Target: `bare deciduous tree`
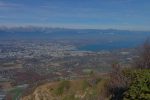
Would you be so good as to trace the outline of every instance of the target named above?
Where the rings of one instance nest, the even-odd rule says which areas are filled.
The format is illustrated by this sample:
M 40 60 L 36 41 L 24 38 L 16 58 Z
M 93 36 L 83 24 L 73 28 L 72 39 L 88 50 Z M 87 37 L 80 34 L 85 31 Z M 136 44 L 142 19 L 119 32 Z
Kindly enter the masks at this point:
M 139 56 L 135 61 L 135 67 L 138 68 L 145 69 L 149 69 L 150 67 L 150 39 L 147 39 L 141 47 L 139 52 Z

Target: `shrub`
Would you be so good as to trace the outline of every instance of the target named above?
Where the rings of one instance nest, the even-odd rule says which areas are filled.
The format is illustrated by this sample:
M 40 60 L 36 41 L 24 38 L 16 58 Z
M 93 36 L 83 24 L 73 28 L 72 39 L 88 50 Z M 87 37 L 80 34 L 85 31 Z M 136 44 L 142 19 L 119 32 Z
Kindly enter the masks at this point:
M 112 72 L 110 74 L 110 78 L 106 84 L 105 86 L 106 88 L 106 95 L 110 97 L 111 100 L 122 100 L 123 96 L 123 94 L 127 89 L 128 81 L 126 77 L 124 76 L 123 71 L 123 70 L 118 63 L 114 63 L 116 64 L 113 64 Z
M 123 100 L 150 100 L 150 70 L 146 69 L 148 70 L 140 70 L 130 71 L 132 72 L 128 73 L 128 77 L 132 80 L 128 89 L 124 94 L 124 96 Z
M 149 69 L 150 67 L 150 39 L 147 39 L 141 47 L 141 48 L 137 50 L 139 50 L 138 55 L 139 56 L 136 60 L 135 58 L 134 64 L 135 63 L 134 67 L 142 69 Z

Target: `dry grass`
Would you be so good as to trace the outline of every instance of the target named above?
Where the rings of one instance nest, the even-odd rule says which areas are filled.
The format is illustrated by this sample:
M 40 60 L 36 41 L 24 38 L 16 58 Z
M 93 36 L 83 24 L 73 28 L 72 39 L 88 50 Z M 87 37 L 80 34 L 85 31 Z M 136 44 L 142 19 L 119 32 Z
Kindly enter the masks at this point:
M 92 84 L 91 81 L 93 79 L 79 79 L 77 80 L 73 80 L 69 81 L 69 88 L 63 90 L 63 93 L 60 95 L 56 94 L 56 92 L 60 86 L 61 83 L 62 85 L 62 81 L 58 82 L 55 82 L 47 83 L 43 85 L 37 87 L 33 93 L 29 95 L 22 98 L 22 100 L 70 100 L 68 99 L 77 100 L 93 100 L 93 98 L 95 98 L 99 100 L 98 98 L 99 98 L 102 92 L 102 89 L 104 89 L 105 79 L 101 79 L 99 82 L 95 83 Z M 83 88 L 84 86 L 85 84 L 85 88 Z M 84 82 L 86 81 L 87 83 Z

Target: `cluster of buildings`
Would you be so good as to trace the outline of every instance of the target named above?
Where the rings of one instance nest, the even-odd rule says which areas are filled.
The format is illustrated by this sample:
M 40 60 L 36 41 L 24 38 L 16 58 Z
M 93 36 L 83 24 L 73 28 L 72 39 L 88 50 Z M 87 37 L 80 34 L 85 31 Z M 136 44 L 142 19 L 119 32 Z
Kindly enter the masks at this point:
M 89 53 L 88 51 L 84 52 L 86 51 L 79 51 L 75 50 L 77 49 L 74 45 L 68 44 L 56 43 L 52 42 L 51 44 L 51 42 L 47 43 L 39 42 L 38 43 L 34 42 L 27 42 L 26 44 L 26 40 L 25 42 L 18 43 L 16 42 L 4 44 L 0 44 L 0 58 L 8 58 L 12 57 L 21 58 L 31 58 L 43 56 L 61 57 L 68 56 L 79 56 L 77 55 L 81 56 L 86 55 L 84 54 Z

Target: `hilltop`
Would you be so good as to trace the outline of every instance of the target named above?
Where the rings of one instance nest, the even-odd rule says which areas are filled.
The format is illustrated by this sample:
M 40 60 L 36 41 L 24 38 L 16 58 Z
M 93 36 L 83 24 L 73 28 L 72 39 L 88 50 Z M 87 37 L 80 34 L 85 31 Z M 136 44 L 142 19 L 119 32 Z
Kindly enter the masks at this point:
M 103 79 L 99 77 L 91 78 L 89 78 L 73 80 L 63 80 L 55 82 L 52 82 L 46 83 L 37 87 L 32 93 L 27 94 L 29 95 L 23 96 L 21 100 L 86 100 L 97 100 L 100 96 L 104 87 L 104 85 L 106 81 L 103 77 Z

